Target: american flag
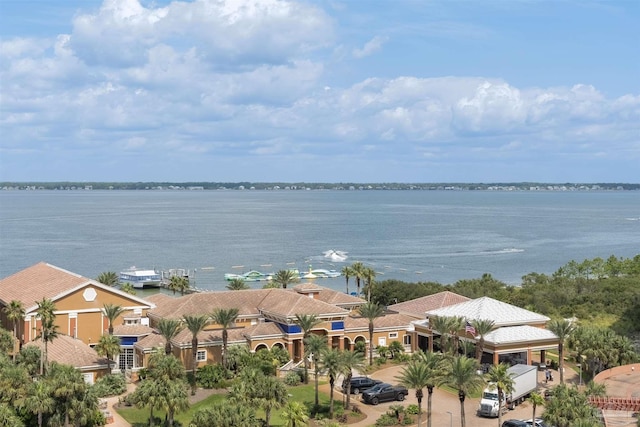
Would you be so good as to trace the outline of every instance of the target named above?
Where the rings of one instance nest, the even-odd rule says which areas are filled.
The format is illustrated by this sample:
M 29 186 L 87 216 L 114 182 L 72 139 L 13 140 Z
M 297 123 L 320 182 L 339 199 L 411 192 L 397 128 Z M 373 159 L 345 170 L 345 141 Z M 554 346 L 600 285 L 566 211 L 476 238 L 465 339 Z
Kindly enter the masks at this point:
M 474 327 L 467 321 L 465 327 L 465 333 L 470 333 L 473 335 L 477 334 L 476 333 L 476 331 Z

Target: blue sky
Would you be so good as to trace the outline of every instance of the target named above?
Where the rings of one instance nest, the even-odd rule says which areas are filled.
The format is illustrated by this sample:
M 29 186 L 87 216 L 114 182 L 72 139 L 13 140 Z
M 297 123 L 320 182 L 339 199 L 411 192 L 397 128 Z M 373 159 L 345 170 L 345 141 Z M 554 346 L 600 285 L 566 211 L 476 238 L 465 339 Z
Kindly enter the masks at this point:
M 157 1 L 137 0 L 0 0 L 0 181 L 150 181 L 421 182 L 640 182 L 640 1 L 491 1 L 330 0 L 320 1 L 238 0 Z

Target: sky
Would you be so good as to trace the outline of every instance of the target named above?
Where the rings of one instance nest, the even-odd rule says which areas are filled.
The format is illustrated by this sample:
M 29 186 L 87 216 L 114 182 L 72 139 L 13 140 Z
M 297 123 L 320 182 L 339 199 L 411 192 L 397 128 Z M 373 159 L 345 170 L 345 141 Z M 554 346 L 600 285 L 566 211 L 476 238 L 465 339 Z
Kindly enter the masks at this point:
M 389 182 L 412 183 L 447 182 L 640 182 L 640 2 L 635 0 L 610 1 L 570 0 L 319 0 L 315 1 L 277 0 L 0 0 L 0 181 L 219 182 Z

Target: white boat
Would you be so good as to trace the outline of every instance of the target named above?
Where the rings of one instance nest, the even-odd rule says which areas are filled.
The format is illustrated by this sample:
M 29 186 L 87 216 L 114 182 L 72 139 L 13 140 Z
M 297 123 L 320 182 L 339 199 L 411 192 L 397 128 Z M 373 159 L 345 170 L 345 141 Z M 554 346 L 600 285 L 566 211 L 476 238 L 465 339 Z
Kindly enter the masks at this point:
M 146 287 L 159 287 L 163 278 L 160 273 L 153 270 L 148 270 L 138 269 L 134 266 L 129 269 L 119 273 L 119 283 L 121 284 L 130 283 L 134 288 L 139 289 Z
M 318 278 L 333 278 L 341 276 L 341 272 L 336 270 L 318 269 L 313 269 L 315 270 L 310 270 L 308 274 L 310 274 Z
M 226 273 L 224 276 L 225 280 L 229 281 L 237 279 L 242 280 L 246 282 L 267 281 L 271 279 L 274 273 L 264 273 L 254 270 L 241 274 Z

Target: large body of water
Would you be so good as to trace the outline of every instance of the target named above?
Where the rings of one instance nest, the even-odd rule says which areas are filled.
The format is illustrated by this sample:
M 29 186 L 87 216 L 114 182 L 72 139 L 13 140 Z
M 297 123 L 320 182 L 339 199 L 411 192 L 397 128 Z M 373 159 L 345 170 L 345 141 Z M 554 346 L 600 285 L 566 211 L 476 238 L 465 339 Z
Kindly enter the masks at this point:
M 452 283 L 460 279 L 477 278 L 486 272 L 509 284 L 519 284 L 523 275 L 534 272 L 550 274 L 569 261 L 614 255 L 627 258 L 640 254 L 640 192 L 623 191 L 605 192 L 376 191 L 1 191 L 0 196 L 0 277 L 5 277 L 42 260 L 93 279 L 103 271 L 120 271 L 132 266 L 161 269 L 179 268 L 196 269 L 195 279 L 197 288 L 220 290 L 225 286 L 224 273 L 257 270 L 269 272 L 290 267 L 340 269 L 356 260 L 374 268 L 380 281 L 389 278 L 411 282 L 426 281 Z M 347 251 L 346 262 L 336 262 L 324 257 L 327 250 Z M 321 285 L 344 290 L 344 278 L 322 280 Z

